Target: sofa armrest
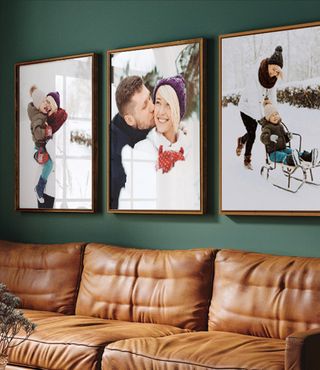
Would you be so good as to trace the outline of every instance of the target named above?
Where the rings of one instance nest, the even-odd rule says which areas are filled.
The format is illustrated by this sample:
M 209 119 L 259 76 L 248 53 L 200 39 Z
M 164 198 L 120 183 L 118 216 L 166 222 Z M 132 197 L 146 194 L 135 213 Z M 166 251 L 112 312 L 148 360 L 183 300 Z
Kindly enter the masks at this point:
M 301 332 L 295 332 L 288 336 L 286 339 L 285 366 L 285 370 L 315 370 L 319 369 L 320 357 L 320 328 L 310 330 Z

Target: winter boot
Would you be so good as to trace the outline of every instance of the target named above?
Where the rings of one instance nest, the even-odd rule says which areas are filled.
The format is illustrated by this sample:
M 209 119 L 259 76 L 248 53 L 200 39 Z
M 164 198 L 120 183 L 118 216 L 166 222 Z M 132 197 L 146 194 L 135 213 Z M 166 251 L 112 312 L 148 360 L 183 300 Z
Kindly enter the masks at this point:
M 35 193 L 36 191 L 37 198 L 40 203 L 44 203 L 44 196 L 43 198 L 44 190 L 47 182 L 41 175 L 38 182 L 38 183 L 35 188 Z
M 253 168 L 251 164 L 251 155 L 245 155 L 244 158 L 244 165 L 247 169 L 252 170 L 253 170 Z
M 288 165 L 289 166 L 301 166 L 301 159 L 297 150 L 293 150 L 292 153 L 287 156 L 284 163 Z
M 237 142 L 236 155 L 239 156 L 241 155 L 242 150 L 244 146 L 244 144 L 242 142 L 242 137 L 238 137 Z

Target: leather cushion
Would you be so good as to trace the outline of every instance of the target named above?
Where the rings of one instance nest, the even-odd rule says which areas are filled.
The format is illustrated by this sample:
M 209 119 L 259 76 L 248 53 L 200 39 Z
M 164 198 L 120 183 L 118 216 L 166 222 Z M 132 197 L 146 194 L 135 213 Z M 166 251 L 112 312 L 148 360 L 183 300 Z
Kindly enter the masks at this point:
M 209 315 L 209 330 L 216 330 L 240 333 L 250 335 L 284 339 L 292 332 L 316 328 L 320 326 L 320 258 L 289 257 L 229 250 L 222 250 L 217 253 L 215 261 L 215 274 L 212 299 Z
M 286 370 L 319 370 L 319 359 L 320 337 L 320 326 L 318 329 L 314 329 L 304 332 L 299 332 L 293 333 L 286 338 Z
M 9 291 L 17 296 L 21 299 L 23 308 L 39 310 L 44 310 L 69 314 L 73 314 L 75 310 L 75 306 L 82 265 L 83 249 L 83 245 L 79 243 L 57 244 L 46 245 L 44 244 L 35 244 L 17 243 L 5 241 L 0 241 L 0 281 L 6 284 Z
M 53 313 L 38 311 L 24 310 L 24 315 L 37 325 L 35 332 L 24 342 L 18 346 L 10 350 L 9 357 L 10 363 L 22 366 L 29 366 L 44 369 L 52 369 L 75 370 L 94 369 L 98 368 L 105 345 L 118 340 L 137 337 L 148 337 L 161 336 L 185 332 L 186 330 L 164 325 L 132 323 L 80 316 L 67 316 L 57 313 Z
M 76 314 L 105 318 L 137 322 L 165 324 L 196 330 L 203 330 L 207 328 L 208 322 L 208 312 L 212 289 L 213 263 L 214 251 L 210 249 L 186 250 L 143 250 L 110 246 L 99 244 L 89 244 L 86 248 L 84 259 L 84 266 L 76 309 Z
M 217 332 L 209 331 L 175 335 L 161 338 L 140 338 L 121 341 L 108 345 L 104 352 L 102 360 L 102 370 L 152 369 L 157 370 L 163 369 L 168 370 L 195 370 L 212 369 L 243 370 L 284 370 L 284 365 L 285 341 L 278 339 L 252 337 L 233 333 Z

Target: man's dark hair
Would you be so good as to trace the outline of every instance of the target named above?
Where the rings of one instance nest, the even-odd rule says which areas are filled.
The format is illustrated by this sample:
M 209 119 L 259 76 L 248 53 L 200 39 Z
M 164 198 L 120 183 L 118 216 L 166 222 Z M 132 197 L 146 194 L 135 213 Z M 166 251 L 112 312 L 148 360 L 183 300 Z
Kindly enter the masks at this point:
M 137 92 L 140 92 L 142 88 L 143 84 L 143 80 L 138 76 L 130 76 L 123 79 L 118 86 L 116 90 L 116 102 L 118 109 L 119 112 L 122 117 L 126 114 L 126 109 L 131 100 L 132 96 Z

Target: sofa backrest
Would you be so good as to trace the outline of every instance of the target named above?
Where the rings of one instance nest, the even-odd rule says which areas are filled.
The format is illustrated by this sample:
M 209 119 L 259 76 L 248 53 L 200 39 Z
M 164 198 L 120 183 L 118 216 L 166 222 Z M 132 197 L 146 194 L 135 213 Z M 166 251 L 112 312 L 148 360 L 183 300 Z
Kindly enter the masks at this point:
M 209 314 L 209 330 L 227 331 L 263 337 L 267 337 L 284 339 L 294 331 L 302 331 L 315 328 L 320 326 L 320 258 L 310 258 L 279 256 L 229 250 L 222 250 L 217 253 L 215 261 L 215 272 L 212 299 Z
M 144 250 L 118 247 L 92 243 L 86 246 L 83 271 L 76 307 L 76 314 L 85 315 L 108 319 L 113 319 L 136 322 L 166 324 L 196 330 L 206 330 L 208 322 L 208 312 L 212 290 L 213 264 L 214 251 L 209 249 L 187 250 Z
M 0 281 L 6 284 L 9 291 L 19 297 L 22 302 L 22 308 L 57 312 L 67 314 L 73 314 L 75 310 L 75 305 L 82 266 L 83 251 L 84 245 L 77 243 L 72 243 L 56 245 L 29 244 L 0 241 Z

